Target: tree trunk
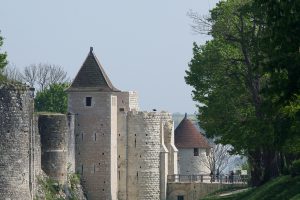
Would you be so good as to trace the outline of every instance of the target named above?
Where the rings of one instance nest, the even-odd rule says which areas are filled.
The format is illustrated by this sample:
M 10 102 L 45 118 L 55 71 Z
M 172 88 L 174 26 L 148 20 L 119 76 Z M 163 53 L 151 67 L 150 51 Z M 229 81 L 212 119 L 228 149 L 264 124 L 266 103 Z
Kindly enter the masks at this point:
M 262 164 L 262 154 L 260 150 L 258 149 L 254 150 L 256 151 L 250 151 L 249 154 L 249 160 L 251 168 L 251 178 L 250 183 L 252 187 L 256 187 L 261 185 L 262 183 L 262 171 L 263 173 Z
M 278 176 L 279 176 L 279 171 L 278 152 L 272 149 L 265 148 L 263 151 L 263 161 L 264 169 L 263 183 L 264 183 Z

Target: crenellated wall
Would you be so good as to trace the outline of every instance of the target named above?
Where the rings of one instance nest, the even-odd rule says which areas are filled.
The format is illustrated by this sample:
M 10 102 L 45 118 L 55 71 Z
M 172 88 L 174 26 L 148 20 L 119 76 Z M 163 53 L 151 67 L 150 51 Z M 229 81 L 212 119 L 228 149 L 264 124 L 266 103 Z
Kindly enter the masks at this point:
M 127 185 L 127 199 L 131 199 L 135 200 L 139 199 L 148 200 L 160 200 L 160 151 L 161 145 L 160 141 L 161 125 L 161 118 L 159 113 L 151 112 L 152 113 L 142 112 L 128 112 L 127 117 L 128 150 Z
M 22 85 L 13 85 L 8 83 L 8 84 L 0 84 L 0 160 L 0 193 L 1 199 L 27 200 L 31 199 L 31 192 L 33 180 L 32 175 L 34 168 L 32 167 L 34 160 L 32 157 L 32 151 L 31 140 L 33 139 L 31 126 L 32 122 L 33 101 L 32 92 L 29 88 Z
M 52 114 L 54 113 L 49 114 L 39 114 L 38 124 L 39 130 L 41 137 L 41 148 L 42 152 L 41 157 L 42 169 L 49 177 L 62 183 L 66 182 L 67 174 L 67 134 L 68 130 L 67 123 L 67 119 L 66 115 L 60 114 Z

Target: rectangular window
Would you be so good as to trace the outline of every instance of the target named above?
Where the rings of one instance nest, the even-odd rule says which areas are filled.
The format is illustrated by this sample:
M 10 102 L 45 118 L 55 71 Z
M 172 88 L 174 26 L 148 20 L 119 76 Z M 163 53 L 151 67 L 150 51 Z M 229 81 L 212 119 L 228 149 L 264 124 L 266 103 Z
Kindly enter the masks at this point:
M 198 148 L 194 148 L 194 156 L 199 156 L 199 149 Z
M 184 196 L 180 195 L 181 196 L 177 196 L 177 200 L 184 200 Z
M 89 106 L 89 108 L 92 104 L 92 97 L 86 97 L 86 106 Z

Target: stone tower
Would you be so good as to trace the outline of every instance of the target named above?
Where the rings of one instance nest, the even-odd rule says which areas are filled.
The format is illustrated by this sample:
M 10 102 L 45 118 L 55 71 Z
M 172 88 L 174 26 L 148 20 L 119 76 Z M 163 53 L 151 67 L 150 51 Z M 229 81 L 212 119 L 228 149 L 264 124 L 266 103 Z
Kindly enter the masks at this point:
M 113 86 L 93 52 L 92 46 L 89 53 L 68 91 L 68 111 L 76 116 L 75 123 L 75 170 L 81 174 L 81 181 L 85 192 L 89 200 L 113 200 L 117 199 L 118 184 L 117 177 L 117 101 L 117 95 L 120 91 Z
M 32 142 L 35 138 L 33 134 L 32 126 L 33 122 L 32 120 L 33 108 L 33 95 L 29 88 L 21 84 L 1 83 L 0 86 L 0 161 L 0 193 L 1 199 L 28 200 L 32 198 L 34 191 L 34 162 L 32 148 L 33 150 Z
M 178 162 L 179 174 L 191 175 L 204 174 L 209 174 L 210 171 L 205 163 L 207 160 L 207 154 L 210 148 L 211 148 L 206 139 L 197 129 L 191 121 L 187 117 L 186 113 L 184 118 L 175 130 L 175 144 L 178 150 Z

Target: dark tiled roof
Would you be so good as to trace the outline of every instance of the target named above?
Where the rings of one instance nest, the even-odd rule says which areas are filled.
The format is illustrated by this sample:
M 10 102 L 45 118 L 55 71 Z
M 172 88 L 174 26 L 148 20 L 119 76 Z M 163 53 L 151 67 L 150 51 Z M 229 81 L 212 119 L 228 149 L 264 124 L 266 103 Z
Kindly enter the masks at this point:
M 175 146 L 178 148 L 211 148 L 206 139 L 197 129 L 191 121 L 185 116 L 184 119 L 183 119 L 175 130 Z
M 88 88 L 91 89 L 95 89 L 101 91 L 119 91 L 118 89 L 114 87 L 105 72 L 103 68 L 96 57 L 93 52 L 93 48 L 91 47 L 90 51 L 86 59 L 80 69 L 71 86 L 68 90 L 84 89 Z

